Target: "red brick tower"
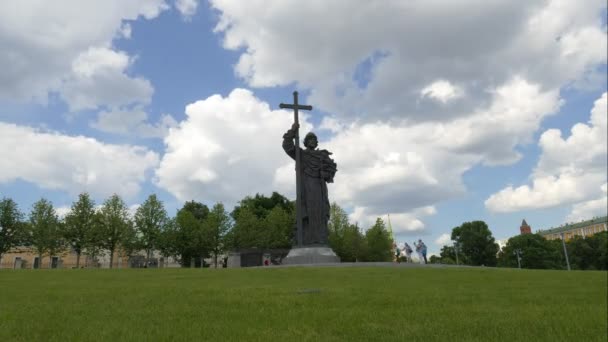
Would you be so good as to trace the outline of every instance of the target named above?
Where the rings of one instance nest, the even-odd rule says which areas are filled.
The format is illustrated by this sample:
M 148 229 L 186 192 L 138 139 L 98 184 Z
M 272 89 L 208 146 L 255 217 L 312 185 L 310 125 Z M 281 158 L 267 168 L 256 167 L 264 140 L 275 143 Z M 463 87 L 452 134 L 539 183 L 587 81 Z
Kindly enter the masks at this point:
M 520 233 L 521 235 L 526 234 L 531 234 L 531 228 L 523 218 L 520 228 Z

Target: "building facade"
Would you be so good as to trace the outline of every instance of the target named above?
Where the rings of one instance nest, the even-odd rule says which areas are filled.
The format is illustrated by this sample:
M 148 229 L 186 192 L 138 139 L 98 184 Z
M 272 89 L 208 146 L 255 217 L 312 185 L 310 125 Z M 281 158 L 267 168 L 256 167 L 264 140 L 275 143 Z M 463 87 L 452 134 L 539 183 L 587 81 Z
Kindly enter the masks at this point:
M 567 224 L 557 227 L 538 231 L 539 234 L 549 240 L 561 239 L 561 235 L 563 234 L 566 241 L 570 240 L 575 236 L 587 237 L 603 231 L 608 231 L 608 216 L 604 216 L 576 223 Z

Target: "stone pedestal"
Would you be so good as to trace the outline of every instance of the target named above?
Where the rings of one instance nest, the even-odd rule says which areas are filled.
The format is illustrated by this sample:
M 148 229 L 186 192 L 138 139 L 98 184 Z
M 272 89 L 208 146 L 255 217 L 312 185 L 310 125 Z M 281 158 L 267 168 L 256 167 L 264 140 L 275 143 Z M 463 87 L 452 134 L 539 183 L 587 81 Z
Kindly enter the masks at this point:
M 339 258 L 330 247 L 324 246 L 310 246 L 306 247 L 295 247 L 291 249 L 286 257 L 282 260 L 282 264 L 291 265 L 313 264 L 332 263 L 339 263 L 340 259 Z

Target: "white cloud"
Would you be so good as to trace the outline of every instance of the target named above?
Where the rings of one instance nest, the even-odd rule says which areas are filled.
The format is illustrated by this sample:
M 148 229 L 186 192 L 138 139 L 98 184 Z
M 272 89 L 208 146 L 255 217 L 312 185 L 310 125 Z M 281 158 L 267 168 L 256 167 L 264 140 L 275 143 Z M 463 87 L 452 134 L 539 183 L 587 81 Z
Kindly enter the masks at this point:
M 443 233 L 445 234 L 441 234 L 434 242 L 439 246 L 451 245 L 451 234 L 447 233 Z
M 409 235 L 423 231 L 425 228 L 425 224 L 419 219 L 422 217 L 435 214 L 435 210 L 434 207 L 430 207 L 416 208 L 407 212 L 394 212 L 386 213 L 370 211 L 369 208 L 359 206 L 354 208 L 351 214 L 349 214 L 349 221 L 353 222 L 358 224 L 360 228 L 366 230 L 375 224 L 377 218 L 381 218 L 388 227 L 389 219 L 394 234 L 398 236 Z
M 486 91 L 496 89 L 516 75 L 543 89 L 558 89 L 564 85 L 592 79 L 600 72 L 596 66 L 607 63 L 606 29 L 599 18 L 606 5 L 604 0 L 593 0 L 582 2 L 564 0 L 515 2 L 503 0 L 485 1 L 422 1 L 418 2 L 386 1 L 380 5 L 374 2 L 345 0 L 332 1 L 312 0 L 305 3 L 284 0 L 235 2 L 227 0 L 211 0 L 211 6 L 220 12 L 220 20 L 214 31 L 222 35 L 225 48 L 239 51 L 240 57 L 234 71 L 252 87 L 269 87 L 296 83 L 299 87 L 311 89 L 310 102 L 320 109 L 338 116 L 374 122 L 379 119 L 418 121 L 442 120 L 465 116 L 487 105 L 492 95 Z M 438 80 L 449 80 L 451 87 L 458 86 L 461 97 L 454 97 L 450 90 L 428 92 L 439 99 L 452 97 L 448 111 L 442 101 L 420 100 L 421 91 Z M 298 8 L 298 16 L 315 20 L 300 20 L 295 26 L 291 20 L 294 6 Z
M 95 109 L 101 106 L 117 107 L 136 103 L 143 104 L 149 103 L 154 89 L 148 80 L 141 78 L 132 78 L 126 75 L 126 68 L 134 61 L 127 54 L 106 48 L 91 48 L 76 58 L 72 65 L 72 73 L 63 84 L 61 90 L 61 96 L 67 103 L 71 111 L 78 111 L 88 109 Z
M 163 138 L 167 135 L 170 128 L 177 126 L 177 123 L 171 115 L 166 114 L 162 115 L 159 121 L 155 124 L 151 124 L 147 122 L 148 116 L 146 112 L 140 108 L 134 108 L 132 109 L 107 111 L 103 111 L 98 114 L 97 121 L 90 123 L 92 127 L 105 132 L 115 133 L 124 135 L 131 134 L 135 134 L 144 138 Z
M 446 103 L 451 100 L 460 97 L 464 95 L 461 89 L 452 85 L 449 81 L 443 80 L 438 80 L 429 85 L 421 90 L 421 96 L 425 97 L 429 97 L 437 100 L 443 103 Z
M 190 20 L 192 16 L 196 13 L 198 6 L 199 5 L 198 0 L 176 0 L 175 5 L 175 6 L 181 14 L 185 20 Z
M 606 141 L 608 141 L 607 130 L 607 96 L 605 92 L 595 103 L 591 113 L 589 124 L 578 123 L 572 127 L 569 138 L 563 139 L 559 130 L 555 129 L 549 129 L 542 134 L 539 142 L 542 152 L 537 166 L 531 176 L 532 184 L 517 187 L 509 186 L 490 196 L 485 203 L 487 208 L 496 212 L 508 212 L 526 209 L 551 207 L 564 204 L 570 204 L 594 199 L 601 195 L 600 188 L 606 181 L 607 160 L 608 156 Z
M 225 98 L 215 95 L 188 105 L 186 109 L 187 119 L 171 130 L 165 138 L 166 150 L 156 174 L 158 185 L 166 189 L 180 200 L 222 201 L 227 205 L 233 204 L 244 197 L 258 192 L 268 194 L 275 189 L 286 194 L 292 187 L 292 182 L 288 183 L 286 178 L 283 188 L 279 177 L 274 174 L 282 165 L 291 165 L 291 172 L 293 177 L 293 161 L 286 155 L 281 146 L 283 133 L 292 125 L 292 114 L 282 110 L 270 110 L 268 105 L 254 97 L 251 92 L 243 89 L 235 89 Z M 307 115 L 302 115 L 301 120 L 301 131 L 308 131 L 311 126 L 307 122 Z
M 130 199 L 139 192 L 141 185 L 146 179 L 146 173 L 158 165 L 158 154 L 137 146 L 104 144 L 93 139 L 81 136 L 69 136 L 51 132 L 43 132 L 30 127 L 20 126 L 12 124 L 0 123 L 0 144 L 3 148 L 2 158 L 0 158 L 0 183 L 12 182 L 18 179 L 33 183 L 44 189 L 64 190 L 73 195 L 86 191 L 96 196 L 108 196 L 115 193 Z
M 0 70 L 0 100 L 15 101 L 28 101 L 33 99 L 45 103 L 49 92 L 58 92 L 68 103 L 72 109 L 94 108 L 99 105 L 141 101 L 145 102 L 151 93 L 151 86 L 147 80 L 127 76 L 126 69 L 130 60 L 124 53 L 115 51 L 111 48 L 113 39 L 120 37 L 129 37 L 131 31 L 128 22 L 139 18 L 152 19 L 168 7 L 162 0 L 111 0 L 92 3 L 74 0 L 58 2 L 34 1 L 0 2 L 0 44 L 4 53 L 0 54 L 0 64 L 11 66 Z M 80 72 L 86 63 L 97 72 L 86 74 Z M 105 76 L 103 70 L 111 72 Z
M 60 219 L 64 219 L 67 214 L 71 211 L 71 206 L 61 206 L 59 207 L 55 207 L 55 211 L 57 215 Z
M 565 220 L 568 222 L 577 222 L 583 220 L 587 220 L 597 216 L 604 216 L 608 215 L 608 184 L 606 182 L 601 186 L 602 194 L 599 198 L 593 199 L 583 202 L 574 204 L 570 213 Z
M 395 233 L 410 234 L 428 229 L 423 222 L 424 217 L 435 214 L 434 204 L 462 195 L 465 190 L 462 180 L 462 173 L 481 162 L 505 162 L 514 159 L 514 147 L 528 140 L 544 116 L 548 115 L 558 107 L 559 101 L 555 91 L 541 92 L 539 88 L 518 78 L 496 90 L 490 106 L 454 123 L 435 122 L 406 124 L 370 123 L 354 123 L 336 132 L 328 141 L 320 141 L 320 148 L 332 151 L 338 166 L 335 183 L 329 185 L 330 200 L 353 210 L 351 220 L 359 222 L 361 227 L 366 228 L 373 224 L 376 218 L 390 214 Z M 157 172 L 158 184 L 182 200 L 205 198 L 232 203 L 255 192 L 268 193 L 275 190 L 293 198 L 294 170 L 293 161 L 286 157 L 280 146 L 282 133 L 291 125 L 291 116 L 288 112 L 270 111 L 269 106 L 253 97 L 249 91 L 238 89 L 225 98 L 216 95 L 188 106 L 186 112 L 189 118 L 171 131 L 164 141 L 168 148 Z M 304 116 L 302 132 L 311 128 Z M 343 123 L 335 121 L 335 127 L 343 127 Z

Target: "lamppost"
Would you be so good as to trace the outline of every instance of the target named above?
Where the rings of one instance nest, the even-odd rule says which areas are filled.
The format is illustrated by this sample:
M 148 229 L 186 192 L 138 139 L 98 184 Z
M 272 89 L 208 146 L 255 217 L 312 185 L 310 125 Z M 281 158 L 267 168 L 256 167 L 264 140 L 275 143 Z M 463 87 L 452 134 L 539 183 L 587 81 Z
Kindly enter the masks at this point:
M 518 268 L 521 269 L 521 256 L 523 253 L 520 248 L 514 250 L 513 254 L 516 255 L 518 264 Z
M 564 251 L 568 271 L 572 270 L 571 269 L 568 256 L 567 249 L 565 243 L 564 233 L 563 232 L 559 235 L 561 235 L 562 244 Z

